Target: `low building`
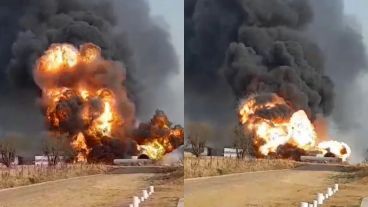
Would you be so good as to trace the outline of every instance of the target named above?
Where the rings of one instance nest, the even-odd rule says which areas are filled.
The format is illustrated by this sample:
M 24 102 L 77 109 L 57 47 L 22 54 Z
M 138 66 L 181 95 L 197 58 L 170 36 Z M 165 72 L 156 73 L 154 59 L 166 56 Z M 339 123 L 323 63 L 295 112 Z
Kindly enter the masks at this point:
M 241 152 L 242 154 L 242 149 L 230 148 L 224 148 L 224 152 L 223 156 L 226 157 L 236 158 L 238 157 Z
M 49 161 L 48 156 L 44 155 L 36 155 L 35 157 L 34 164 L 37 166 L 45 166 L 49 165 Z M 66 162 L 64 160 L 64 156 L 59 156 L 58 158 L 58 162 L 57 164 Z

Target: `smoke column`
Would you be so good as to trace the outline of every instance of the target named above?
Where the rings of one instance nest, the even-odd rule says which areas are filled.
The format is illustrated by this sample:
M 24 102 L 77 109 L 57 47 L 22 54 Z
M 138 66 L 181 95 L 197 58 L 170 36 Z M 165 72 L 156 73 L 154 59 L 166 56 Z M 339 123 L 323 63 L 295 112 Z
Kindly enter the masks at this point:
M 346 19 L 343 13 L 343 6 L 342 1 L 288 1 L 242 0 L 230 1 L 216 0 L 212 1 L 204 0 L 185 0 L 185 101 L 186 121 L 197 120 L 210 120 L 219 126 L 228 123 L 236 123 L 235 112 L 237 102 L 251 93 L 276 93 L 290 103 L 294 110 L 303 109 L 312 120 L 319 116 L 343 117 L 344 105 L 341 101 L 344 97 L 349 84 L 342 80 L 353 80 L 365 64 L 364 49 L 360 36 Z M 347 72 L 345 68 L 350 68 L 351 72 Z M 333 105 L 337 105 L 336 112 Z M 227 144 L 231 143 L 230 139 Z
M 348 143 L 353 149 L 353 161 L 361 161 L 367 148 L 365 120 L 368 120 L 368 114 L 365 112 L 367 88 L 366 80 L 367 76 L 367 63 L 365 47 L 359 23 L 353 17 L 344 15 L 344 2 L 340 0 L 338 1 L 319 1 L 313 0 L 311 3 L 315 16 L 307 31 L 309 36 L 318 42 L 318 44 L 325 55 L 325 64 L 326 72 L 331 78 L 335 84 L 335 106 L 330 120 L 333 124 L 330 130 L 334 137 Z

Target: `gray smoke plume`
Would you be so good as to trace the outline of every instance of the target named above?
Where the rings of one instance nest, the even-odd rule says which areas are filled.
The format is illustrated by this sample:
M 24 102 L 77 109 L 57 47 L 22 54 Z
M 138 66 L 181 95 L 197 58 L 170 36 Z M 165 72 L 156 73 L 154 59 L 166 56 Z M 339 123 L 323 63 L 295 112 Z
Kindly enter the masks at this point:
M 88 0 L 10 0 L 1 2 L 0 11 L 0 26 L 3 31 L 0 35 L 2 46 L 0 53 L 0 81 L 1 85 L 0 108 L 0 123 L 3 131 L 40 132 L 43 128 L 43 123 L 39 106 L 35 104 L 36 97 L 40 95 L 39 90 L 32 77 L 32 70 L 36 60 L 51 43 L 60 43 L 67 42 L 77 46 L 86 42 L 91 42 L 101 47 L 103 56 L 107 59 L 122 62 L 127 70 L 127 85 L 129 98 L 135 102 L 138 116 L 147 116 L 149 103 L 155 103 L 164 96 L 170 96 L 171 90 L 151 90 L 151 88 L 164 86 L 172 75 L 178 72 L 178 61 L 173 47 L 170 42 L 170 37 L 167 31 L 149 15 L 148 3 L 144 0 L 126 1 L 110 0 L 106 1 Z M 28 117 L 32 117 L 32 121 L 28 121 Z M 147 89 L 151 94 L 147 96 Z
M 305 110 L 309 117 L 313 119 L 319 114 L 339 116 L 343 114 L 333 112 L 335 101 L 335 93 L 340 94 L 336 97 L 339 102 L 347 88 L 341 77 L 351 81 L 365 63 L 364 56 L 364 47 L 358 33 L 346 22 L 341 1 L 277 0 L 270 1 L 262 0 L 236 0 L 232 1 L 218 0 L 185 0 L 185 95 L 186 99 L 185 110 L 187 120 L 199 119 L 215 121 L 218 126 L 231 122 L 236 123 L 235 112 L 237 101 L 254 93 L 275 93 L 283 98 L 291 105 L 294 110 L 301 109 Z M 229 95 L 229 85 L 235 95 Z M 348 75 L 345 68 L 352 68 Z M 343 64 L 339 65 L 340 59 Z M 226 79 L 228 85 L 224 84 Z M 229 114 L 234 114 L 232 118 Z
M 334 138 L 338 139 L 347 143 L 352 147 L 352 155 L 353 161 L 361 161 L 368 146 L 366 139 L 367 130 L 365 124 L 368 117 L 366 113 L 365 107 L 368 102 L 366 98 L 367 83 L 367 58 L 359 23 L 353 17 L 344 15 L 344 2 L 341 0 L 336 1 L 332 0 L 319 1 L 317 0 L 311 0 L 311 5 L 314 12 L 314 19 L 307 29 L 308 35 L 317 42 L 324 54 L 326 72 L 335 84 L 335 106 L 330 119 L 332 123 L 330 130 Z

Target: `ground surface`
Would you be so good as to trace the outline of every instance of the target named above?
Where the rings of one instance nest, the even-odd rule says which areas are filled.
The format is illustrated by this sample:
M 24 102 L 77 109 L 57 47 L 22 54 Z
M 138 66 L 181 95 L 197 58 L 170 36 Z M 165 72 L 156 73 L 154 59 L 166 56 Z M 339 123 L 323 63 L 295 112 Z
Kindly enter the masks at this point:
M 312 201 L 315 197 L 315 193 L 324 191 L 336 181 L 334 178 L 340 174 L 338 166 L 309 165 L 294 169 L 247 173 L 236 175 L 189 180 L 185 180 L 185 187 L 184 191 L 185 197 L 185 207 L 192 207 L 199 206 L 203 207 L 212 206 L 210 207 L 230 206 L 234 207 L 241 206 L 298 206 L 301 201 Z M 359 206 L 362 197 L 368 196 L 368 186 L 363 184 L 361 180 L 349 183 L 342 184 L 338 193 L 325 206 Z
M 84 177 L 80 177 L 64 180 L 55 181 L 9 189 L 0 190 L 0 207 L 92 207 L 124 207 L 131 203 L 134 195 L 141 195 L 142 189 L 146 189 L 151 184 L 155 184 L 155 193 L 146 201 L 141 206 L 148 206 L 153 207 L 158 206 L 167 207 L 176 206 L 177 202 L 183 195 L 183 179 L 181 176 L 181 183 L 176 179 L 171 179 L 171 175 L 160 168 L 160 170 L 148 168 L 132 168 L 121 168 L 114 170 L 108 174 L 103 174 Z
M 162 174 L 157 174 L 150 178 L 150 183 L 155 186 L 155 194 L 148 200 L 144 202 L 143 207 L 177 207 L 179 199 L 183 197 L 184 181 L 184 173 L 183 168 L 180 168 L 175 171 L 170 173 Z
M 46 183 L 39 185 L 29 186 L 2 191 L 0 191 L 0 207 L 47 207 L 51 206 L 58 207 L 86 207 L 119 206 L 122 204 L 130 202 L 132 195 L 132 193 L 137 192 L 146 184 L 144 180 L 151 176 L 151 174 L 110 174 L 106 175 L 98 175 L 65 180 L 54 182 Z

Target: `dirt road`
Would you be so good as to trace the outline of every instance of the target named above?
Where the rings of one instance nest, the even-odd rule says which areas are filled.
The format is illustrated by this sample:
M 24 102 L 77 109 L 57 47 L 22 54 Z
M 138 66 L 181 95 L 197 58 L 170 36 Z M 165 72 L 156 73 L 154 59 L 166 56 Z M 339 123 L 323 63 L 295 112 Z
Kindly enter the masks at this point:
M 102 207 L 127 206 L 135 192 L 140 192 L 140 188 L 148 186 L 147 180 L 154 174 L 104 174 L 58 181 L 46 183 L 38 185 L 28 186 L 7 190 L 0 190 L 0 207 L 74 207 Z
M 185 207 L 194 207 L 198 206 L 205 207 L 209 206 L 214 207 L 230 206 L 234 207 L 241 206 L 298 206 L 302 200 L 308 201 L 314 199 L 316 192 L 324 191 L 326 187 L 333 184 L 332 176 L 338 174 L 335 167 L 323 167 L 317 166 L 304 166 L 297 169 L 279 170 L 273 171 L 246 173 L 242 174 L 208 178 L 203 179 L 185 180 L 184 195 L 185 193 Z

